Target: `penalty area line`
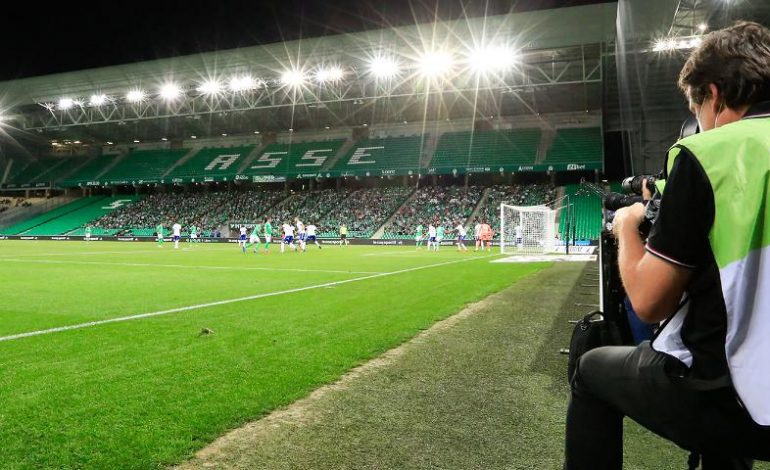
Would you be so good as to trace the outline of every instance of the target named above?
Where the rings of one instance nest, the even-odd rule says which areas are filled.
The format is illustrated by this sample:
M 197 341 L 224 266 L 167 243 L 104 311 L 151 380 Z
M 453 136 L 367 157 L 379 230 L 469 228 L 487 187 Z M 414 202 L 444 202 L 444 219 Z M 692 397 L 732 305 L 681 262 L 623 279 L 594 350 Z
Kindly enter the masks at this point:
M 341 285 L 355 282 L 400 274 L 454 264 L 484 259 L 499 255 L 495 254 L 482 257 L 456 260 L 415 267 L 394 271 L 363 276 L 344 280 L 273 292 L 211 302 L 188 306 L 146 313 L 113 318 L 28 332 L 0 337 L 0 342 L 4 342 L 37 336 L 46 335 L 67 331 L 81 329 L 113 323 L 123 322 L 206 308 L 276 296 Z

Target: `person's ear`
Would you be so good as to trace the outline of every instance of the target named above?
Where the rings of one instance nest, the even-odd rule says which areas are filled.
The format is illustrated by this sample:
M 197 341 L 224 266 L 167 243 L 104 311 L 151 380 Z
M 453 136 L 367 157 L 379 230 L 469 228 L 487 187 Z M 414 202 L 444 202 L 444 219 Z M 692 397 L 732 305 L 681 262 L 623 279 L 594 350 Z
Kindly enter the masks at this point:
M 722 97 L 719 89 L 716 84 L 712 83 L 708 86 L 713 99 L 712 103 L 713 111 L 715 116 L 719 114 L 723 107 L 723 97 Z

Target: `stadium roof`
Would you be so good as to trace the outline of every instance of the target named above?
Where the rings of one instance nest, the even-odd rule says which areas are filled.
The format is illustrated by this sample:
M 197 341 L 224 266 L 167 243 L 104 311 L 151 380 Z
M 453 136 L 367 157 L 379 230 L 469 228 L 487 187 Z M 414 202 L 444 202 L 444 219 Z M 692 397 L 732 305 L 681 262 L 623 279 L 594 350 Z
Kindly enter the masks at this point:
M 213 76 L 251 73 L 257 76 L 277 77 L 282 69 L 303 66 L 306 62 L 321 63 L 334 60 L 344 64 L 357 60 L 362 60 L 381 49 L 407 55 L 419 54 L 423 49 L 439 47 L 471 47 L 482 40 L 503 41 L 525 50 L 549 49 L 582 44 L 601 43 L 613 38 L 614 30 L 616 3 L 583 6 L 393 28 L 344 35 L 330 36 L 206 53 L 0 82 L 0 94 L 4 108 L 56 101 L 63 96 L 76 96 L 87 97 L 94 93 L 121 94 L 134 87 L 156 87 L 167 80 L 183 82 L 204 80 Z

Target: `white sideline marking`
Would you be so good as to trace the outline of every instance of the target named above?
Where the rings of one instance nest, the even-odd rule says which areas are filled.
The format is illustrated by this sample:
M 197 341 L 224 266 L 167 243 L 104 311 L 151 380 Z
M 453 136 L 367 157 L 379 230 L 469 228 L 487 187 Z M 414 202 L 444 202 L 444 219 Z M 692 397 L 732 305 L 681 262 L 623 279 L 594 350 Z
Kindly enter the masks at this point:
M 124 266 L 135 267 L 154 267 L 167 268 L 198 269 L 223 270 L 232 271 L 246 270 L 304 272 L 356 274 L 383 274 L 382 272 L 360 271 L 330 270 L 320 270 L 293 268 L 244 267 L 218 266 L 165 264 L 145 263 L 111 262 L 83 261 L 34 260 L 9 258 L 3 258 L 4 261 L 27 263 L 50 264 L 57 264 L 74 265 L 72 264 L 87 265 Z
M 519 263 L 542 262 L 577 262 L 596 261 L 598 255 L 577 254 L 572 255 L 516 255 L 491 261 L 495 263 Z
M 268 293 L 211 302 L 159 311 L 114 318 L 40 330 L 16 334 L 0 337 L 0 342 L 15 340 L 30 337 L 50 334 L 108 324 L 158 316 L 174 313 L 252 300 L 322 288 L 326 288 L 359 281 L 405 273 L 447 265 L 483 259 L 499 255 L 494 254 L 476 258 L 469 258 L 404 269 L 390 272 L 381 273 L 338 281 Z

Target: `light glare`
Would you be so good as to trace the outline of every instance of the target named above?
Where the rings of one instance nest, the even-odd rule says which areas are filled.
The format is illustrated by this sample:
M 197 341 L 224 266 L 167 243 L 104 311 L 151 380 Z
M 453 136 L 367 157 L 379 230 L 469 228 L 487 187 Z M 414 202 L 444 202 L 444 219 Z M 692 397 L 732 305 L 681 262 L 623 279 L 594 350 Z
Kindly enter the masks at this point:
M 144 91 L 137 89 L 128 92 L 126 96 L 127 101 L 131 102 L 132 103 L 136 103 L 140 102 L 144 100 L 146 96 Z
M 281 80 L 282 84 L 288 86 L 295 87 L 299 87 L 304 83 L 306 78 L 303 72 L 299 70 L 288 70 L 282 73 Z
M 74 105 L 74 100 L 70 98 L 61 98 L 58 103 L 58 108 L 61 110 L 66 110 L 71 109 Z
M 100 106 L 106 103 L 107 99 L 107 96 L 103 94 L 95 94 L 90 97 L 89 101 L 89 105 L 92 106 Z
M 421 75 L 428 78 L 435 78 L 445 74 L 452 68 L 453 62 L 452 56 L 448 53 L 443 51 L 437 51 L 424 54 L 420 58 L 418 64 L 418 69 Z
M 174 100 L 178 98 L 182 93 L 181 88 L 177 85 L 173 83 L 169 83 L 164 85 L 160 88 L 159 93 L 160 97 L 166 100 Z
M 233 76 L 229 82 L 229 87 L 231 91 L 235 92 L 239 92 L 251 90 L 257 88 L 257 81 L 251 76 L 246 75 L 244 76 Z
M 208 80 L 208 81 L 201 83 L 197 89 L 201 93 L 208 95 L 214 95 L 222 92 L 224 87 L 223 87 L 222 83 L 216 80 Z
M 399 66 L 397 62 L 388 57 L 378 56 L 369 61 L 369 70 L 371 74 L 378 78 L 391 78 L 395 76 L 399 73 Z
M 344 75 L 343 71 L 340 67 L 336 66 L 331 67 L 319 69 L 316 73 L 315 78 L 319 83 L 332 82 L 338 81 L 342 79 Z
M 470 66 L 476 73 L 484 73 L 492 71 L 500 71 L 505 70 L 513 66 L 517 59 L 516 54 L 513 50 L 507 47 L 498 46 L 494 47 L 488 47 L 476 49 L 469 55 L 468 60 Z

